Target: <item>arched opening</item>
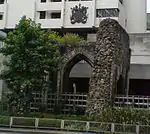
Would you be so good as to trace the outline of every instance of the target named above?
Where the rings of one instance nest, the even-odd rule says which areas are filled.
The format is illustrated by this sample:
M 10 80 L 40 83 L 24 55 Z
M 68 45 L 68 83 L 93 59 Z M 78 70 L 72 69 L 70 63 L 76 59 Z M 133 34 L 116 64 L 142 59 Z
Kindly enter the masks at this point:
M 90 71 L 88 70 L 92 70 L 92 63 L 89 58 L 88 59 L 85 55 L 81 54 L 78 54 L 72 58 L 66 65 L 64 69 L 63 80 L 63 92 L 72 93 L 88 93 L 89 89 L 89 84 L 90 74 L 89 76 Z M 73 69 L 74 67 L 76 71 L 75 73 L 74 71 L 74 76 L 71 72 Z M 85 73 L 88 73 L 88 75 L 85 75 Z
M 119 80 L 117 82 L 117 95 L 121 95 L 124 94 L 124 80 L 122 76 L 123 75 L 120 75 Z

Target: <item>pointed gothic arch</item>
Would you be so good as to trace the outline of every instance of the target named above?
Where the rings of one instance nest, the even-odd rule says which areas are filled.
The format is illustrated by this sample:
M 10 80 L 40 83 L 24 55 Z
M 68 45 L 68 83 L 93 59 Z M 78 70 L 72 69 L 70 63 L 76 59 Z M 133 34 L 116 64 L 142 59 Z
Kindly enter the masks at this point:
M 79 53 L 77 54 L 70 59 L 64 66 L 63 70 L 62 79 L 61 91 L 64 92 L 73 92 L 72 89 L 69 89 L 69 86 L 72 86 L 68 84 L 73 84 L 68 82 L 70 82 L 69 79 L 69 75 L 73 67 L 79 62 L 83 60 L 87 62 L 92 68 L 93 66 L 93 62 L 89 59 L 91 58 L 89 58 L 83 54 L 81 53 Z

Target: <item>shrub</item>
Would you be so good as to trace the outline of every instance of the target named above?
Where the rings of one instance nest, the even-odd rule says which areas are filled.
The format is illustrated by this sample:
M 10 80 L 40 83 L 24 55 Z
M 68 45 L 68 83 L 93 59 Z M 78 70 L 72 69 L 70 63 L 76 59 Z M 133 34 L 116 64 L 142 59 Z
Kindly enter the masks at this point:
M 150 125 L 150 119 L 149 121 L 150 115 L 150 111 L 148 110 L 140 110 L 136 109 L 122 108 L 110 108 L 108 109 L 102 113 L 102 116 L 96 116 L 98 117 L 92 116 L 94 117 L 89 117 L 90 120 L 95 120 L 101 122 L 108 122 L 119 123 L 123 124 L 121 123 L 130 124 L 135 124 Z
M 14 118 L 13 121 L 13 125 L 17 125 L 26 126 L 34 126 L 35 124 L 35 119 L 33 118 Z
M 3 125 L 9 125 L 10 119 L 9 117 L 5 116 L 0 116 L 0 126 Z
M 49 31 L 49 39 L 56 44 L 62 44 L 63 43 L 63 39 L 59 34 L 58 32 L 54 31 Z
M 68 33 L 63 36 L 63 41 L 64 45 L 71 45 L 72 46 L 77 45 L 81 45 L 85 43 L 86 41 L 79 36 L 78 34 Z

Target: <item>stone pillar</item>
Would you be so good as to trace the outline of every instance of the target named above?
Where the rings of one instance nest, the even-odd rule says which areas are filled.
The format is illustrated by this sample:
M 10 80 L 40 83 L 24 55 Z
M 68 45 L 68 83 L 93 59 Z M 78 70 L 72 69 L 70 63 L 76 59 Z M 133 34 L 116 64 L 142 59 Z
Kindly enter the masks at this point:
M 88 97 L 87 102 L 87 109 L 86 111 L 88 115 L 101 115 L 102 111 L 106 109 L 111 106 L 112 102 L 113 95 L 114 90 L 113 87 L 116 87 L 112 84 L 117 84 L 114 76 L 115 72 L 114 66 L 123 68 L 124 64 L 123 63 L 125 55 L 124 52 L 126 52 L 122 41 L 128 41 L 126 42 L 130 41 L 121 39 L 125 36 L 126 38 L 127 34 L 119 24 L 117 21 L 110 19 L 106 19 L 101 22 L 97 35 L 97 39 L 94 51 L 94 66 L 92 74 L 90 80 L 90 84 Z M 127 51 L 130 49 L 126 49 Z M 130 46 L 125 46 L 127 47 L 129 47 Z M 121 74 L 117 75 L 120 76 Z

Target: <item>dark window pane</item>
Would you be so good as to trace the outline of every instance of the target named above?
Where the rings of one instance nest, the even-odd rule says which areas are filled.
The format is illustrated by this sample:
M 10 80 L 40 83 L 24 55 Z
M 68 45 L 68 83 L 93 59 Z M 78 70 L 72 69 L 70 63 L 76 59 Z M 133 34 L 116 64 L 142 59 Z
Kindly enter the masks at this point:
M 47 1 L 45 0 L 41 0 L 41 3 L 45 3 Z
M 61 13 L 51 13 L 51 18 L 54 19 L 61 18 Z
M 40 11 L 40 19 L 45 19 L 46 16 L 46 12 L 44 11 Z
M 0 0 L 0 4 L 4 4 L 4 1 L 6 0 Z
M 96 17 L 118 17 L 119 15 L 119 9 L 118 8 L 114 8 L 112 9 L 96 9 Z
M 0 20 L 3 20 L 3 16 L 4 15 L 0 14 Z

